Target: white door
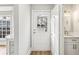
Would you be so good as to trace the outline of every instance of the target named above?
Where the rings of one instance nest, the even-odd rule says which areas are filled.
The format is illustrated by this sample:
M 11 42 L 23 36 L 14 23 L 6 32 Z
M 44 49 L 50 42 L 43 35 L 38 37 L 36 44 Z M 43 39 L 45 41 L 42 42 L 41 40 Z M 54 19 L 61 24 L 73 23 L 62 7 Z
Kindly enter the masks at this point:
M 32 50 L 35 51 L 41 51 L 50 50 L 50 10 L 38 10 L 40 11 L 36 10 L 32 10 Z

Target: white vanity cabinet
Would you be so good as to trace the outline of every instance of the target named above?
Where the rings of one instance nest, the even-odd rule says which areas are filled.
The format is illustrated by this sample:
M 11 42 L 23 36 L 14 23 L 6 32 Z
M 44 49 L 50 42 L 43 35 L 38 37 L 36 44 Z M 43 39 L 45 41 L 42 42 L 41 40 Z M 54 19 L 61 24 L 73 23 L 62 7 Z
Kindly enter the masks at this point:
M 64 45 L 64 54 L 67 55 L 79 55 L 79 37 L 63 37 L 65 38 Z

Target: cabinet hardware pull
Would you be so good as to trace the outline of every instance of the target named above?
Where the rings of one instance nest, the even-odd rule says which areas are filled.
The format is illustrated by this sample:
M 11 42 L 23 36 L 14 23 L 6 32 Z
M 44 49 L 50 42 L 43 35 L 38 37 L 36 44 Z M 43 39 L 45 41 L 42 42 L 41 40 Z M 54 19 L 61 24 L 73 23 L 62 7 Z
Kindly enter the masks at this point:
M 73 45 L 73 50 L 74 48 L 74 43 Z
M 71 41 L 75 41 L 77 40 L 73 40 Z
M 73 49 L 77 49 L 77 48 L 76 44 L 73 44 Z

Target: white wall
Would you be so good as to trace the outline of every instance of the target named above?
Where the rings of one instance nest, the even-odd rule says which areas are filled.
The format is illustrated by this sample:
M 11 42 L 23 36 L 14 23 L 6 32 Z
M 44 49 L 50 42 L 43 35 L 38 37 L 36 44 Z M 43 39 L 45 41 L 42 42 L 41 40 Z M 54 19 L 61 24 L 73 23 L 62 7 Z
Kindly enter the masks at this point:
M 73 27 L 74 35 L 78 35 L 79 37 L 79 5 L 74 5 L 73 9 L 74 7 L 73 16 Z
M 30 5 L 21 4 L 17 7 L 19 7 L 19 54 L 27 54 L 29 49 L 30 49 Z
M 53 8 L 55 6 L 52 4 L 33 4 L 32 7 L 33 10 L 49 10 Z

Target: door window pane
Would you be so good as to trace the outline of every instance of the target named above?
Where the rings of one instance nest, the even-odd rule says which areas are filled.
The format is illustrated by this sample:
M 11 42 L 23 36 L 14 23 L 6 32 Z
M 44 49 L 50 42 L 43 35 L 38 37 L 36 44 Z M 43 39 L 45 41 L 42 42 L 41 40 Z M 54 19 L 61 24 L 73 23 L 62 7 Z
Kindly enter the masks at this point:
M 5 36 L 10 34 L 10 23 L 11 17 L 9 16 L 0 16 L 0 38 L 5 38 Z

